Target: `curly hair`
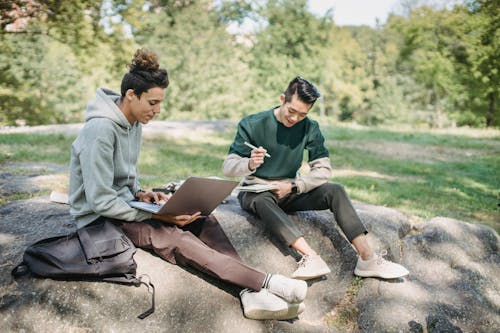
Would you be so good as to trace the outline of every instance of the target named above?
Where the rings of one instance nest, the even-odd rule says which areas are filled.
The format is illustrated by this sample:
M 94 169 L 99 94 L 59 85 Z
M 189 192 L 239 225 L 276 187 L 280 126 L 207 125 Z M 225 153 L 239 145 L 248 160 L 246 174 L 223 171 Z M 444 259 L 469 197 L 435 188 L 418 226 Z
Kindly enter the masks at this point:
M 124 75 L 121 85 L 121 94 L 123 99 L 128 89 L 132 89 L 135 95 L 139 97 L 151 88 L 155 87 L 168 88 L 169 82 L 167 70 L 160 68 L 158 61 L 158 57 L 156 53 L 146 48 L 141 48 L 136 51 L 132 60 L 128 66 L 130 71 Z

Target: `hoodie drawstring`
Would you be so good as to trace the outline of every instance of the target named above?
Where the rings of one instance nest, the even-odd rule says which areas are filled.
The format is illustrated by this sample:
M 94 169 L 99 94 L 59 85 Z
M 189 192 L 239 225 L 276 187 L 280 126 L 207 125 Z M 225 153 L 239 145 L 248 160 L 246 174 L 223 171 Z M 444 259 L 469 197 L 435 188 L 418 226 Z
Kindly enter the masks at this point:
M 130 176 L 130 136 L 129 131 L 130 127 L 128 126 L 127 126 L 127 132 L 128 152 L 128 159 L 127 168 L 128 166 L 127 175 L 127 184 L 129 184 Z

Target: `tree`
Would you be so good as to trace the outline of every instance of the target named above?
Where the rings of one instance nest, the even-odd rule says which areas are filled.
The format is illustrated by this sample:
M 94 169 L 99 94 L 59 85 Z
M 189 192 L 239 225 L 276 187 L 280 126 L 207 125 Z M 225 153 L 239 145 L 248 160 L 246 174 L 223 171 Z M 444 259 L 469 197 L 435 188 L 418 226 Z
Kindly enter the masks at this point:
M 161 119 L 173 114 L 176 118 L 203 119 L 239 118 L 251 103 L 249 96 L 253 86 L 252 76 L 244 59 L 245 55 L 240 46 L 236 44 L 232 36 L 226 31 L 219 14 L 210 1 L 196 1 L 177 6 L 176 2 L 149 8 L 147 15 L 148 24 L 141 26 L 134 33 L 139 44 L 145 46 L 151 46 L 160 53 L 162 62 L 168 70 L 171 83 L 167 91 L 167 96 L 165 106 L 167 112 L 160 115 Z
M 474 114 L 481 116 L 484 120 L 484 125 L 489 126 L 500 126 L 500 112 L 498 106 L 498 99 L 500 94 L 500 4 L 494 0 L 476 0 L 470 2 L 468 7 L 470 15 L 465 25 L 464 52 L 464 58 L 461 70 L 463 81 L 467 87 L 468 94 L 466 104 Z
M 10 9 L 0 5 L 1 22 L 0 39 L 0 123 L 12 125 L 19 122 L 33 124 L 81 121 L 86 102 L 101 83 L 110 82 L 120 66 L 122 50 L 130 44 L 124 37 L 105 33 L 99 22 L 101 17 L 100 13 L 101 1 L 84 0 L 76 1 L 12 1 Z M 105 53 L 106 57 L 98 56 Z M 122 73 L 123 67 L 118 70 Z
M 259 10 L 259 14 L 266 23 L 265 28 L 255 34 L 256 43 L 250 52 L 252 56 L 250 65 L 254 70 L 258 84 L 253 93 L 256 109 L 269 107 L 270 103 L 278 103 L 278 94 L 284 91 L 288 82 L 295 76 L 300 75 L 315 83 L 321 87 L 324 63 L 320 56 L 323 45 L 328 44 L 328 31 L 332 21 L 328 16 L 321 19 L 316 18 L 307 10 L 307 0 L 272 0 L 267 2 L 266 6 Z
M 388 22 L 390 29 L 399 31 L 402 36 L 402 45 L 400 45 L 400 54 L 399 69 L 404 73 L 410 74 L 424 89 L 420 95 L 421 103 L 424 109 L 426 104 L 430 106 L 433 115 L 430 121 L 431 126 L 443 127 L 446 116 L 454 112 L 457 103 L 464 89 L 460 82 L 459 76 L 456 70 L 456 50 L 457 44 L 461 44 L 462 32 L 462 22 L 467 19 L 463 11 L 459 10 L 450 11 L 445 9 L 437 10 L 426 6 L 412 10 L 408 19 L 393 16 Z
M 432 122 L 435 126 L 441 126 L 445 118 L 453 119 L 459 125 L 484 126 L 498 126 L 499 112 L 496 106 L 499 94 L 499 33 L 499 10 L 498 1 L 474 0 L 467 5 L 456 5 L 450 9 L 437 9 L 426 6 L 410 9 L 408 18 L 393 16 L 389 19 L 388 29 L 401 33 L 400 55 L 398 67 L 405 75 L 409 75 L 420 85 L 424 87 L 416 101 L 425 109 L 425 104 L 431 105 L 434 115 Z

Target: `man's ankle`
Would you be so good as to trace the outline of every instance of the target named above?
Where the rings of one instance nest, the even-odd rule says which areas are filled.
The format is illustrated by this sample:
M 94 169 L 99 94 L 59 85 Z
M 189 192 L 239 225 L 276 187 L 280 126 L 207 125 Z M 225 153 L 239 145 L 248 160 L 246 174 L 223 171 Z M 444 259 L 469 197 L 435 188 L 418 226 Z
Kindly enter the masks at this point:
M 365 251 L 367 252 L 363 252 L 359 254 L 360 258 L 364 261 L 370 260 L 374 258 L 375 256 L 373 251 Z
M 309 246 L 309 245 L 302 236 L 293 241 L 290 245 L 290 246 L 300 253 L 303 256 L 314 256 L 318 254 Z

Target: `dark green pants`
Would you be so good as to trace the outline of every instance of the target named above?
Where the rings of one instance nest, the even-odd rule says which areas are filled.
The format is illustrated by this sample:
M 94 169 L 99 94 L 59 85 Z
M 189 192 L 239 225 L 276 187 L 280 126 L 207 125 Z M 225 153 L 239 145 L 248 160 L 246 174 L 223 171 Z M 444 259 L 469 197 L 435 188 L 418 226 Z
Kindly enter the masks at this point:
M 329 209 L 334 213 L 335 219 L 339 226 L 350 242 L 359 235 L 368 233 L 354 209 L 348 196 L 342 185 L 331 183 L 326 183 L 307 193 L 299 194 L 291 194 L 280 200 L 270 192 L 255 193 L 247 192 L 240 192 L 238 196 L 241 207 L 245 210 L 255 214 L 263 221 L 265 225 L 272 233 L 283 241 L 289 246 L 296 239 L 303 236 L 300 231 L 286 213 L 298 211 L 313 210 L 322 210 Z

